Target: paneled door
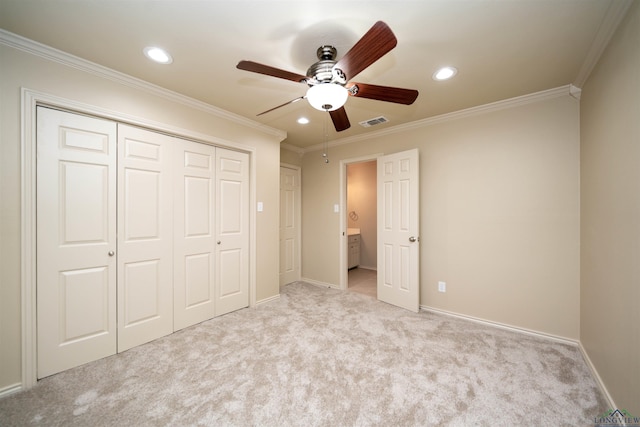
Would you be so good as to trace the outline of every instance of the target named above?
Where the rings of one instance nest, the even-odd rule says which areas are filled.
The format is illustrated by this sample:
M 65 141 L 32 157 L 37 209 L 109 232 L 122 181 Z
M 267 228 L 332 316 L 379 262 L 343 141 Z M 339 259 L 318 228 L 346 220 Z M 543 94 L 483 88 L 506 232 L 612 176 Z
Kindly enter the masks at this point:
M 216 148 L 216 266 L 216 315 L 221 315 L 249 306 L 249 208 L 248 204 L 249 196 L 249 154 Z
M 100 119 L 37 107 L 37 297 L 37 331 L 38 379 L 148 342 L 182 328 L 249 305 L 249 154 L 184 140 L 147 130 Z
M 174 330 L 178 330 L 211 318 L 215 316 L 215 252 L 216 248 L 215 231 L 215 147 L 203 144 L 177 139 L 174 149 Z
M 416 312 L 419 310 L 419 190 L 418 149 L 378 157 L 378 231 L 377 294 L 379 300 Z
M 116 123 L 50 109 L 37 107 L 37 310 L 37 377 L 41 378 L 116 353 L 116 191 Z
M 118 352 L 123 351 L 173 332 L 173 255 L 172 250 L 173 234 L 172 161 L 173 137 L 125 125 L 118 125 L 118 273 L 117 288 L 118 310 Z
M 280 257 L 279 282 L 280 286 L 287 284 L 300 279 L 300 249 L 299 245 L 300 239 L 300 210 L 301 208 L 300 197 L 301 190 L 300 185 L 300 174 L 299 170 L 286 167 L 280 167 Z

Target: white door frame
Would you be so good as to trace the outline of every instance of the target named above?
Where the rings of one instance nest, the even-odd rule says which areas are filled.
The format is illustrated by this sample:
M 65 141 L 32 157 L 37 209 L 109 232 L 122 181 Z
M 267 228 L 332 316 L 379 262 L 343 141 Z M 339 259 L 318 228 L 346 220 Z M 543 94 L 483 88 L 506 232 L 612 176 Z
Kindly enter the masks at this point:
M 21 92 L 21 220 L 21 367 L 21 390 L 28 389 L 37 383 L 37 340 L 36 305 L 36 129 L 36 106 L 41 105 L 112 120 L 121 123 L 148 128 L 182 138 L 248 153 L 250 160 L 250 177 L 249 206 L 256 206 L 256 149 L 241 144 L 204 134 L 107 109 L 75 101 L 22 87 Z M 249 283 L 249 307 L 256 306 L 256 209 L 249 209 L 250 220 L 249 229 L 250 240 Z
M 347 167 L 349 164 L 366 162 L 371 161 L 376 161 L 384 153 L 376 153 L 354 158 L 344 159 L 340 161 L 340 242 L 339 246 L 340 270 L 340 278 L 339 289 L 348 290 L 348 243 L 347 228 L 348 224 L 347 217 Z

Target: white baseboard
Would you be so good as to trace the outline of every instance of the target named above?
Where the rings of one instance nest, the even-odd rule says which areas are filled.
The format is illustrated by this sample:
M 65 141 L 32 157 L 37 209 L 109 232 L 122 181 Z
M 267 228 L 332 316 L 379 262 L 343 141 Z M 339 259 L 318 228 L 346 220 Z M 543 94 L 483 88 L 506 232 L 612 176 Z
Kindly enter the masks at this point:
M 21 383 L 16 383 L 11 385 L 10 385 L 0 389 L 0 399 L 21 391 L 23 388 Z
M 579 342 L 578 340 L 546 333 L 542 332 L 514 326 L 484 319 L 439 309 L 421 305 L 419 309 L 436 313 L 471 321 L 482 324 L 524 334 L 575 346 L 579 346 Z
M 315 286 L 326 288 L 331 288 L 340 290 L 341 289 L 339 285 L 323 282 L 303 277 L 299 280 L 301 281 Z
M 596 369 L 581 342 L 579 342 L 579 348 L 582 355 L 585 361 L 597 383 L 600 389 L 604 395 L 609 404 L 609 408 L 618 408 Z
M 273 296 L 257 301 L 256 300 L 255 306 L 256 306 L 268 303 L 280 299 L 280 294 L 278 294 Z
M 454 317 L 470 321 L 519 333 L 525 334 L 574 346 L 578 348 L 585 362 L 592 374 L 598 386 L 605 397 L 610 408 L 618 408 L 598 372 L 588 355 L 580 340 L 571 339 L 524 328 L 516 327 L 509 325 L 465 315 L 451 312 L 427 306 L 420 306 L 420 309 L 435 313 Z

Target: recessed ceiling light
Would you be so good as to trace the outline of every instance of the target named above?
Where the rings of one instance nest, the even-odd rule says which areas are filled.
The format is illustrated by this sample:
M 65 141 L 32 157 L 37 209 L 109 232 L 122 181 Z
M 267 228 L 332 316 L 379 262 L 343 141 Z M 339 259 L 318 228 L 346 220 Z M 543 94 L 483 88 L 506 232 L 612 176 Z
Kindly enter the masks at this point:
M 172 57 L 164 50 L 160 48 L 156 47 L 146 47 L 142 50 L 147 57 L 155 62 L 162 64 L 171 64 L 173 61 Z
M 432 77 L 434 80 L 439 81 L 446 80 L 451 78 L 457 74 L 457 69 L 454 67 L 449 66 L 441 68 L 434 73 Z
M 305 117 L 301 117 L 296 121 L 300 124 L 307 124 L 309 123 L 309 119 Z

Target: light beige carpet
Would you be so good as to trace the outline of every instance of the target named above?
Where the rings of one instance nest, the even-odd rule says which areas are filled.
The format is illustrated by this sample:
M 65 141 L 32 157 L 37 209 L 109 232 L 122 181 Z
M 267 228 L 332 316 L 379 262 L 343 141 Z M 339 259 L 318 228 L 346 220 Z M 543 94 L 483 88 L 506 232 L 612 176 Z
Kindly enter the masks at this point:
M 325 289 L 296 282 L 283 288 L 281 299 L 252 309 L 245 309 L 203 323 L 134 349 L 43 379 L 34 388 L 0 400 L 0 426 L 150 426 L 154 425 L 253 426 L 429 426 L 593 425 L 593 418 L 608 408 L 576 347 L 426 312 L 414 314 L 357 293 Z

